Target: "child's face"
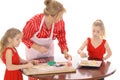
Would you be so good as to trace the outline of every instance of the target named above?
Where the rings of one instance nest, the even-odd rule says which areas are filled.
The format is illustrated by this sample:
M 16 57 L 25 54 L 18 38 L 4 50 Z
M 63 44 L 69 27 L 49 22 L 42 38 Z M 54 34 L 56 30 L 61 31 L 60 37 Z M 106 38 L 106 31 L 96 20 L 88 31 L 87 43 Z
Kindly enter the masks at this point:
M 20 43 L 22 38 L 22 34 L 17 34 L 12 40 L 13 47 L 18 47 Z
M 92 33 L 93 37 L 96 37 L 94 38 L 99 37 L 102 35 L 102 31 L 100 26 L 93 26 Z

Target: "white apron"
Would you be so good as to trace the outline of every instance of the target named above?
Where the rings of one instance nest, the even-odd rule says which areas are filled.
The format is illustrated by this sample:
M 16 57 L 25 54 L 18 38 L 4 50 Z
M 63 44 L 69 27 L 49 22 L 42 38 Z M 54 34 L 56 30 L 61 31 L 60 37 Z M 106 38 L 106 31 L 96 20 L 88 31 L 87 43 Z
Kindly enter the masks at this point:
M 48 48 L 48 52 L 44 53 L 41 53 L 31 47 L 32 48 L 27 48 L 26 46 L 25 50 L 26 48 L 25 52 L 26 50 L 26 58 L 27 60 L 31 60 L 44 57 L 50 57 L 54 55 L 54 46 L 52 38 L 53 36 L 54 24 L 52 24 L 52 28 L 51 32 L 50 37 L 46 38 L 38 38 L 37 35 L 39 33 L 44 22 L 45 17 L 44 16 L 41 22 L 39 30 L 37 31 L 31 39 L 33 42 L 45 47 Z

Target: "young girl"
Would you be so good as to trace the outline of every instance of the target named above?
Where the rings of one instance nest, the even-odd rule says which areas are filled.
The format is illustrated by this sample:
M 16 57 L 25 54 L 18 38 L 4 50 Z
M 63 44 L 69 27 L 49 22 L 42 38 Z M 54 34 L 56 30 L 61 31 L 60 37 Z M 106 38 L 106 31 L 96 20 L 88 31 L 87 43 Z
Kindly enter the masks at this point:
M 78 52 L 82 58 L 86 56 L 86 55 L 83 51 L 83 49 L 87 46 L 88 55 L 88 59 L 97 60 L 104 60 L 108 59 L 111 55 L 112 53 L 110 48 L 106 40 L 104 39 L 105 35 L 105 31 L 104 22 L 103 24 L 102 20 L 99 20 L 99 19 L 95 21 L 92 26 L 92 38 L 87 38 L 87 41 L 86 39 L 78 50 Z M 106 52 L 107 50 L 107 54 L 105 55 L 104 55 Z
M 18 47 L 21 41 L 22 35 L 21 31 L 15 28 L 11 28 L 9 29 L 8 29 L 2 38 L 0 44 L 0 56 L 3 62 L 6 66 L 6 72 L 5 70 L 4 80 L 23 80 L 22 73 L 20 69 L 25 68 L 30 68 L 34 65 L 33 64 L 29 62 L 28 64 L 25 60 L 24 60 L 19 57 L 21 56 L 19 56 L 17 51 L 15 47 Z

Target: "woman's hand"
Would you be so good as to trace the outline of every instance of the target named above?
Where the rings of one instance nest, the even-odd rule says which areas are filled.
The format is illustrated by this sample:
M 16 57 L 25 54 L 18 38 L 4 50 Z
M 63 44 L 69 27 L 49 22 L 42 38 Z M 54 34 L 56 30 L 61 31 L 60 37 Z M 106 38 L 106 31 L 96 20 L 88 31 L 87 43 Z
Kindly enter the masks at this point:
M 45 47 L 37 44 L 35 42 L 31 47 L 40 52 L 40 53 L 44 53 L 43 54 L 47 52 L 48 50 L 49 49 Z
M 103 57 L 103 60 L 107 60 L 107 58 L 105 57 Z
M 70 54 L 66 53 L 64 53 L 64 57 L 67 59 L 71 59 L 72 61 L 72 56 Z
M 39 52 L 44 54 L 44 53 L 48 52 L 48 48 L 47 48 L 43 46 L 41 46 L 38 50 Z

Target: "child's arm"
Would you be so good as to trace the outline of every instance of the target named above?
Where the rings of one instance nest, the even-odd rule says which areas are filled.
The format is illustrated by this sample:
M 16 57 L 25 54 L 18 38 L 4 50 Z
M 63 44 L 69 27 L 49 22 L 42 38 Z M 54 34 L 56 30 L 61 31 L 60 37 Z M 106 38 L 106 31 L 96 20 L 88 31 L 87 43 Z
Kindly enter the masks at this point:
M 28 61 L 23 59 L 20 57 L 19 56 L 20 62 L 20 63 L 24 63 L 22 64 L 27 63 L 28 63 Z
M 79 53 L 81 57 L 85 57 L 86 55 L 83 51 L 83 50 L 86 46 L 88 42 L 86 39 L 78 50 L 77 53 L 78 51 L 78 55 Z
M 112 52 L 110 48 L 108 43 L 106 41 L 105 45 L 105 49 L 106 47 L 107 54 L 104 58 L 104 60 L 108 59 L 112 54 Z
M 85 48 L 87 44 L 87 40 L 86 39 L 78 50 L 79 55 L 80 54 L 84 48 Z
M 13 54 L 11 50 L 7 50 L 6 53 L 6 57 L 5 55 L 6 61 L 6 68 L 9 70 L 18 70 L 24 68 L 29 68 L 33 66 L 33 64 L 31 63 L 20 65 L 16 65 L 12 64 L 12 58 Z
M 20 63 L 25 64 L 30 62 L 31 63 L 35 65 L 38 64 L 39 61 L 37 60 L 28 60 L 30 61 L 25 60 L 20 57 L 19 56 L 20 62 Z

